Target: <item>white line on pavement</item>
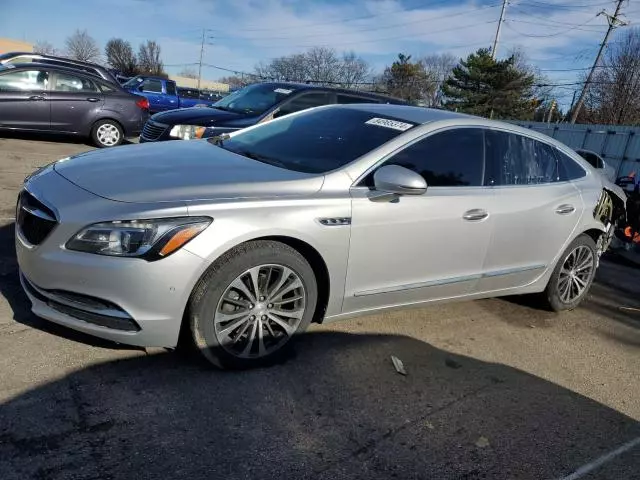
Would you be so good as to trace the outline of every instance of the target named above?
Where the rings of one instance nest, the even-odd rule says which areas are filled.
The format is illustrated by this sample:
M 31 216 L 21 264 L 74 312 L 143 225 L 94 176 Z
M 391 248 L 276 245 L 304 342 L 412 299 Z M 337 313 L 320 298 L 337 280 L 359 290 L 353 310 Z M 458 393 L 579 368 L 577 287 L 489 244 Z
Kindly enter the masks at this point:
M 635 447 L 640 445 L 640 437 L 639 437 L 632 440 L 612 451 L 600 457 L 595 460 L 584 465 L 569 475 L 558 480 L 576 480 L 582 477 L 618 456 Z

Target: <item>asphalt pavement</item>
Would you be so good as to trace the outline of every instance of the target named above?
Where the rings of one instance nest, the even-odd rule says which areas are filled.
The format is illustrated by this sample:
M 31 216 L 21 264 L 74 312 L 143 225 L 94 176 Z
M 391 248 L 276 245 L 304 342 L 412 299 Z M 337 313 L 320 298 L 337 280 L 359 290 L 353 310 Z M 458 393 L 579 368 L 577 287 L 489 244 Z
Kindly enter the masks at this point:
M 0 138 L 0 480 L 45 479 L 303 479 L 640 479 L 640 271 L 613 257 L 603 261 L 588 302 L 578 310 L 558 315 L 540 309 L 528 298 L 493 299 L 405 310 L 313 327 L 300 341 L 291 357 L 282 364 L 254 371 L 223 372 L 212 369 L 193 355 L 159 349 L 145 350 L 107 343 L 33 317 L 19 285 L 12 238 L 15 197 L 25 175 L 50 161 L 92 148 L 67 138 L 6 135 Z M 401 358 L 408 375 L 397 374 L 390 356 Z

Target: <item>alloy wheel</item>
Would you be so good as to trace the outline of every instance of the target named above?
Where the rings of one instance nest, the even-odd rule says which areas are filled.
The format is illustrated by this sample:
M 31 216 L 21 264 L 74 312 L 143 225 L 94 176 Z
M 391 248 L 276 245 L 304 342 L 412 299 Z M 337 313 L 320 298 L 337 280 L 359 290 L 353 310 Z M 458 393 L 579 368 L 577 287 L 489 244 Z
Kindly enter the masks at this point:
M 106 123 L 98 127 L 96 134 L 98 139 L 102 145 L 108 146 L 112 146 L 117 145 L 120 139 L 120 133 L 117 127 L 112 124 Z
M 256 358 L 263 357 L 281 348 L 294 334 L 302 321 L 306 304 L 306 295 L 304 285 L 299 275 L 290 268 L 276 264 L 267 264 L 254 267 L 239 275 L 227 288 L 218 303 L 214 317 L 214 327 L 217 340 L 226 351 L 239 358 Z
M 557 285 L 558 293 L 560 300 L 566 304 L 572 303 L 578 299 L 584 294 L 590 283 L 595 267 L 594 255 L 592 250 L 588 246 L 580 245 L 573 250 L 566 258 L 559 273 L 559 279 Z

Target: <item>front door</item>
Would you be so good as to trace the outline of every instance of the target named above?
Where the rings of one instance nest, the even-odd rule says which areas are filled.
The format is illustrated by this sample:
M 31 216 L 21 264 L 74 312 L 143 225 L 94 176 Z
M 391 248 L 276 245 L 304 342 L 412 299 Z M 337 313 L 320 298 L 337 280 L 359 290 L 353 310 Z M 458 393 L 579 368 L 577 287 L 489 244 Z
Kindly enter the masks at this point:
M 48 130 L 50 125 L 50 104 L 48 96 L 49 78 L 49 72 L 39 69 L 20 69 L 8 68 L 0 71 L 0 127 L 22 129 Z
M 163 90 L 162 81 L 158 79 L 145 78 L 138 88 L 139 92 L 149 100 L 149 109 L 151 113 L 155 113 L 169 109 L 165 104 L 165 100 L 163 97 Z
M 482 291 L 488 292 L 527 285 L 539 277 L 561 252 L 572 235 L 583 212 L 583 204 L 579 191 L 572 183 L 565 180 L 553 147 L 531 138 L 511 132 L 488 130 L 486 134 L 487 160 L 494 183 L 495 201 L 492 206 L 494 233 L 488 250 L 484 268 L 486 273 L 479 286 Z
M 56 131 L 69 132 L 86 132 L 92 125 L 97 112 L 102 108 L 104 101 L 103 95 L 95 83 L 87 78 L 66 73 L 54 72 L 50 94 L 51 104 L 51 129 Z
M 456 128 L 437 132 L 419 140 L 394 155 L 383 163 L 400 165 L 420 173 L 428 183 L 427 193 L 417 196 L 401 196 L 391 201 L 376 201 L 372 200 L 373 173 L 352 189 L 352 216 L 350 249 L 345 296 L 344 311 L 351 312 L 396 305 L 409 304 L 435 299 L 458 297 L 473 293 L 481 276 L 485 256 L 491 237 L 493 220 L 490 209 L 493 197 L 492 188 L 483 186 L 485 173 L 482 130 L 475 128 Z

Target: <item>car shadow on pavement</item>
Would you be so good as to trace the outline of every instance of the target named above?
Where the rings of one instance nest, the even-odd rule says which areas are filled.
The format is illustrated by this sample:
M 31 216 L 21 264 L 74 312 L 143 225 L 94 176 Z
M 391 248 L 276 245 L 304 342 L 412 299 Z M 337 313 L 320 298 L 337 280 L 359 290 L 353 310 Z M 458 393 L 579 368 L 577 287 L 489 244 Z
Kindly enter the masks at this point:
M 142 356 L 90 366 L 11 398 L 0 408 L 0 478 L 6 480 L 41 479 L 229 479 L 548 479 L 561 477 L 640 435 L 640 423 L 614 410 L 550 382 L 509 367 L 449 353 L 407 336 L 356 334 L 316 331 L 300 336 L 296 356 L 284 364 L 252 371 L 221 372 L 172 353 Z M 596 479 L 632 479 L 640 467 L 638 456 L 629 455 L 598 469 Z M 396 354 L 404 363 L 407 376 L 397 374 L 389 357 Z
M 95 346 L 114 349 L 139 349 L 141 348 L 120 345 L 75 331 L 37 317 L 31 311 L 30 303 L 20 284 L 18 272 L 18 267 L 15 252 L 14 237 L 15 225 L 13 222 L 7 225 L 0 225 L 0 294 L 6 299 L 13 314 L 13 319 L 21 324 L 60 336 L 64 338 Z

